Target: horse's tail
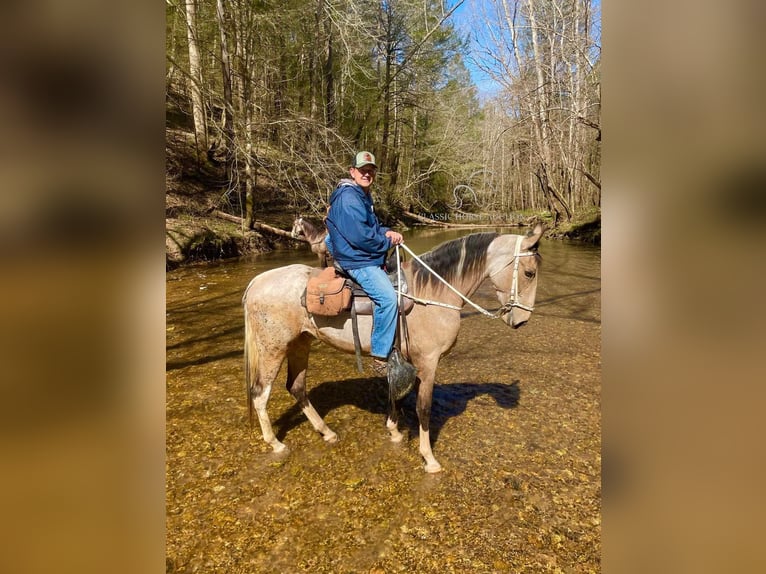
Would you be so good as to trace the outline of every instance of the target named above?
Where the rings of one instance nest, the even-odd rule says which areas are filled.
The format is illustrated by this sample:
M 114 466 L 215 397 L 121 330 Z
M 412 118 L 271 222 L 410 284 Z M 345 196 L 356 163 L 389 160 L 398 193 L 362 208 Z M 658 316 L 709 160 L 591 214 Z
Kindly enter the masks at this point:
M 257 341 L 255 335 L 252 331 L 247 304 L 246 300 L 244 305 L 245 325 L 244 363 L 245 371 L 246 392 L 248 407 L 248 415 L 250 427 L 253 428 L 253 385 L 257 382 L 258 350 Z

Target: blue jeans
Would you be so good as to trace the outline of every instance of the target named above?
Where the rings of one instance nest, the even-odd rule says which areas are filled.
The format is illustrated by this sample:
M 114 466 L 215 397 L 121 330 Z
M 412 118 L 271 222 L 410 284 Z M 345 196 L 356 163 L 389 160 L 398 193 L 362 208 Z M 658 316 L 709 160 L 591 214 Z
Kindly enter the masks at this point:
M 381 267 L 372 266 L 346 271 L 364 290 L 374 303 L 373 318 L 373 325 L 371 339 L 371 352 L 372 356 L 385 360 L 392 351 L 396 334 L 397 318 L 397 298 L 396 293 L 385 271 Z

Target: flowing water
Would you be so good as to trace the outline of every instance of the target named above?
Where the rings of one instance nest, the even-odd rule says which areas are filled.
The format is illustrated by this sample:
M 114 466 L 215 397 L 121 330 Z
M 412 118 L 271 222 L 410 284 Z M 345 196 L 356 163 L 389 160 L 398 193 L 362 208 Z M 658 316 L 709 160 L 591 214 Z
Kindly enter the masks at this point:
M 253 275 L 289 263 L 317 264 L 309 250 L 279 251 L 237 261 L 183 268 L 167 273 L 167 572 L 283 573 L 300 572 L 352 573 L 431 572 L 600 572 L 600 248 L 544 239 L 539 248 L 543 258 L 535 310 L 527 326 L 515 331 L 466 307 L 457 345 L 439 364 L 431 420 L 432 450 L 446 470 L 436 476 L 423 473 L 418 448 L 414 393 L 404 399 L 400 426 L 407 438 L 400 444 L 391 443 L 385 426 L 387 391 L 384 382 L 357 372 L 354 357 L 318 343 L 313 348 L 308 371 L 309 397 L 340 441 L 326 445 L 282 386 L 286 374 L 280 374 L 268 407 L 277 437 L 288 445 L 289 453 L 277 455 L 262 441 L 258 424 L 250 430 L 244 389 L 242 293 Z M 426 231 L 405 233 L 406 244 L 417 254 L 470 231 Z M 473 299 L 487 309 L 499 305 L 485 284 Z

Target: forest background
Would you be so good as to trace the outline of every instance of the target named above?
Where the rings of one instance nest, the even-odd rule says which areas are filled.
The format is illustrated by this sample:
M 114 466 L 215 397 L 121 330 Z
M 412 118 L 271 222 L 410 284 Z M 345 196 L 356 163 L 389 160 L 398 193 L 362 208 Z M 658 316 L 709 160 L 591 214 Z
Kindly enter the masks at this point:
M 289 228 L 296 213 L 322 220 L 329 196 L 357 150 L 366 149 L 376 154 L 380 172 L 375 187 L 379 215 L 387 224 L 523 224 L 542 219 L 554 235 L 587 235 L 591 241 L 600 241 L 601 163 L 600 96 L 600 2 L 591 0 L 279 0 L 166 0 L 166 241 L 168 265 L 199 258 L 225 257 L 268 248 L 281 238 L 274 230 Z

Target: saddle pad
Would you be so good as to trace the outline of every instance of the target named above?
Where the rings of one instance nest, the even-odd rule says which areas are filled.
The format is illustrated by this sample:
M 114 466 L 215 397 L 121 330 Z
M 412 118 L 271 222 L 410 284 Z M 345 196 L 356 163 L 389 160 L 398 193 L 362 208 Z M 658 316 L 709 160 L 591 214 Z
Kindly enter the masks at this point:
M 358 293 L 354 291 L 352 304 L 357 315 L 372 315 L 374 311 L 374 305 L 371 300 L 364 292 Z M 406 297 L 401 297 L 401 307 L 405 315 L 411 311 L 415 304 L 414 300 Z

